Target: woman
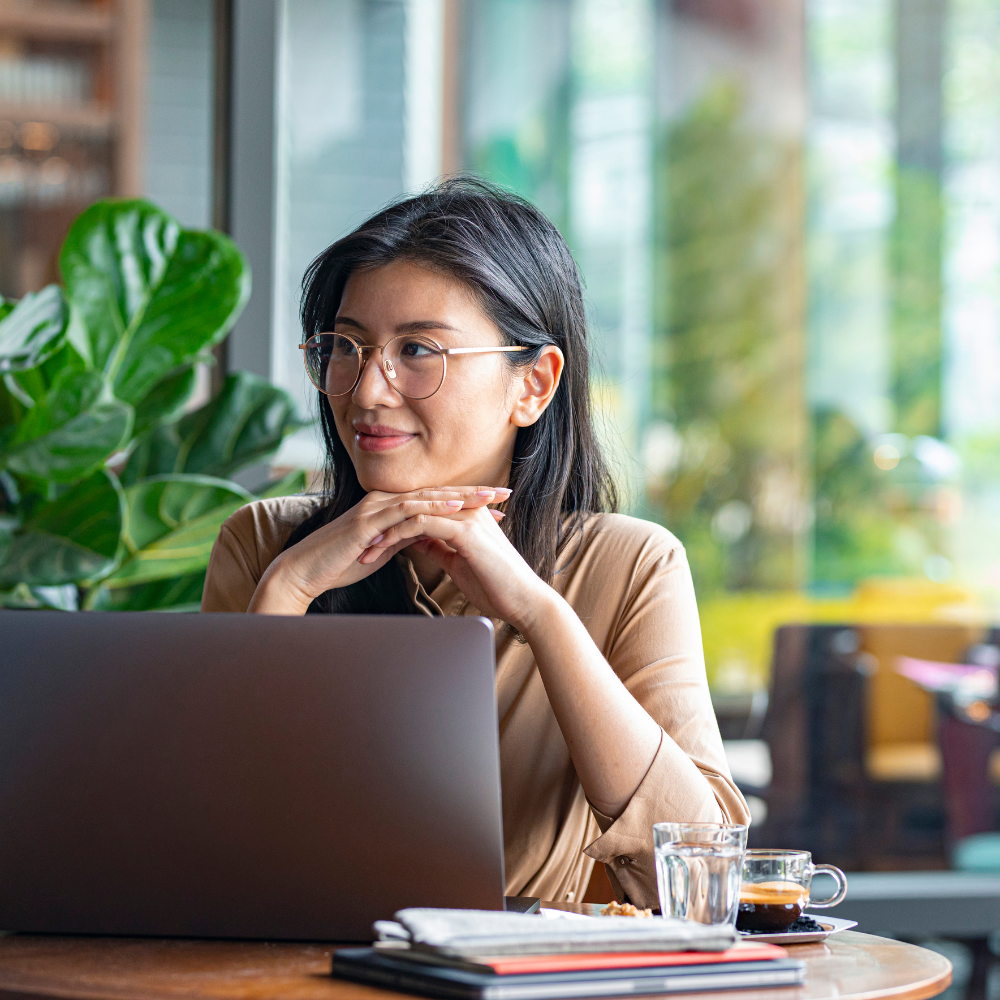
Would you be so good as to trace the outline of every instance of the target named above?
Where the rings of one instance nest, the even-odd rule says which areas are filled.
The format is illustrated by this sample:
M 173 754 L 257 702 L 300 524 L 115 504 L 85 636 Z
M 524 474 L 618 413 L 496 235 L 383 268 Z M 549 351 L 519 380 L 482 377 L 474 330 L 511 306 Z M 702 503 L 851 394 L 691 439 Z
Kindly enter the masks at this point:
M 607 865 L 615 893 L 641 906 L 657 906 L 651 825 L 664 819 L 747 822 L 746 805 L 730 779 L 706 683 L 694 590 L 682 544 L 661 527 L 614 513 L 616 493 L 592 430 L 585 315 L 577 267 L 557 230 L 531 204 L 479 182 L 462 179 L 386 208 L 319 256 L 305 276 L 302 313 L 306 367 L 317 386 L 329 464 L 324 495 L 257 501 L 228 519 L 212 552 L 202 610 L 265 613 L 398 613 L 490 616 L 497 629 L 497 670 L 507 894 L 581 900 L 596 860 Z

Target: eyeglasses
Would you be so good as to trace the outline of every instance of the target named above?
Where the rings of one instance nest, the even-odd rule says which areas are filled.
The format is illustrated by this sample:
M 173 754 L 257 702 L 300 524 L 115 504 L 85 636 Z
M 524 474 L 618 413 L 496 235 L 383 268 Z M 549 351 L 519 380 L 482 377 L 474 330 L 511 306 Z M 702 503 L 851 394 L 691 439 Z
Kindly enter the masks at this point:
M 443 384 L 447 369 L 447 357 L 455 355 L 527 351 L 525 346 L 443 348 L 428 337 L 417 335 L 401 335 L 382 346 L 362 344 L 350 336 L 327 332 L 315 335 L 299 346 L 302 351 L 307 372 L 314 385 L 327 396 L 340 396 L 352 392 L 359 382 L 366 361 L 365 352 L 381 351 L 381 369 L 389 385 L 402 396 L 412 399 L 425 399 L 434 394 Z

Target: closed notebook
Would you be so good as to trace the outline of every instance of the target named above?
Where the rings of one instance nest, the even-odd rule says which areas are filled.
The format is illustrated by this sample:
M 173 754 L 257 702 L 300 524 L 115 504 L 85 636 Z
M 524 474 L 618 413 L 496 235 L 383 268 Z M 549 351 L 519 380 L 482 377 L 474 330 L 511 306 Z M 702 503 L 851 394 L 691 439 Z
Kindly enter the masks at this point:
M 804 978 L 804 962 L 786 958 L 783 949 L 756 944 L 711 954 L 691 952 L 533 956 L 444 960 L 432 955 L 405 955 L 390 949 L 362 948 L 339 949 L 334 954 L 332 970 L 334 977 L 432 997 L 478 1000 L 550 1000 L 749 988 L 767 988 L 800 984 Z
M 663 952 L 605 953 L 453 957 L 419 947 L 401 948 L 376 945 L 375 950 L 393 957 L 415 962 L 464 969 L 469 971 L 495 975 L 508 975 L 633 968 L 723 964 L 781 959 L 789 957 L 785 949 L 773 944 L 749 941 L 741 941 L 729 949 L 719 952 Z

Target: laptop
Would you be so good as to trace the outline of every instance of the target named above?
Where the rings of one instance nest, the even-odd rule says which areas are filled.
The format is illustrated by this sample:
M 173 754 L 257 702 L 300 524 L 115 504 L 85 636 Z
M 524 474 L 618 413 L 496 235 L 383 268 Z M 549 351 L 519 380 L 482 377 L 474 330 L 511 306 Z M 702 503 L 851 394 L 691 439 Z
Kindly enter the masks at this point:
M 277 617 L 257 615 L 0 611 L 0 928 L 7 931 L 337 941 L 370 941 L 372 922 L 408 905 L 503 909 L 504 876 L 493 628 L 486 618 L 329 616 Z

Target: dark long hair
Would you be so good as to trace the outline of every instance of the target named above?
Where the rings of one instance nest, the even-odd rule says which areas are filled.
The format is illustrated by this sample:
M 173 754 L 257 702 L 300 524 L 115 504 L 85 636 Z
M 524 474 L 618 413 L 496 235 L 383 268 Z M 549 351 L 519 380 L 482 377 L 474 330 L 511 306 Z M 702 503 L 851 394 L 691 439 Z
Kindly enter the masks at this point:
M 579 272 L 562 235 L 538 209 L 519 197 L 475 178 L 462 177 L 446 181 L 423 194 L 392 203 L 319 255 L 304 275 L 301 317 L 305 338 L 332 329 L 347 280 L 353 273 L 405 259 L 465 282 L 498 328 L 505 344 L 527 346 L 530 350 L 502 356 L 515 371 L 535 364 L 544 345 L 557 345 L 566 359 L 562 379 L 550 404 L 536 424 L 517 430 L 503 528 L 513 545 L 542 580 L 552 582 L 559 556 L 579 533 L 588 513 L 617 510 L 618 494 L 599 447 L 592 423 L 586 319 Z M 323 395 L 319 394 L 320 416 L 327 452 L 324 488 L 330 502 L 291 535 L 288 546 L 354 507 L 365 495 Z M 412 611 L 399 568 L 391 561 L 364 581 L 321 595 L 310 610 L 339 613 L 404 613 Z

